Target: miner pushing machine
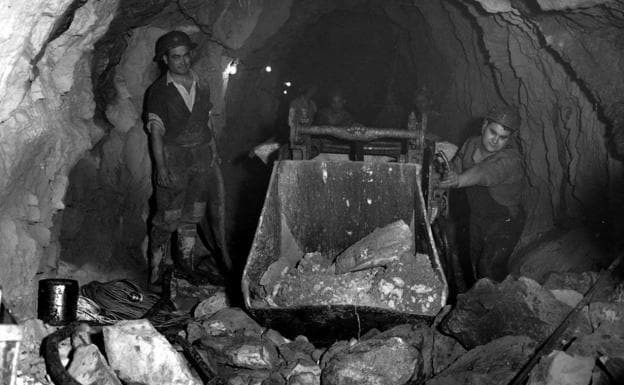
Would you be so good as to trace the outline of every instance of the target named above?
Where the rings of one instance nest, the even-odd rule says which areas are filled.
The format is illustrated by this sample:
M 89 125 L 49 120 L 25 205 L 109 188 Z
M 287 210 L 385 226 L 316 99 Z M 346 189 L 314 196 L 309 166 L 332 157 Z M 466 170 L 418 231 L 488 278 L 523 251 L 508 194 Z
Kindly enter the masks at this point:
M 242 279 L 242 288 L 246 306 L 257 319 L 291 337 L 305 333 L 320 343 L 358 335 L 372 328 L 384 329 L 402 323 L 430 323 L 449 298 L 450 267 L 445 261 L 445 237 L 435 236 L 431 223 L 448 214 L 447 191 L 435 189 L 432 179 L 437 167 L 444 167 L 445 159 L 436 154 L 435 143 L 425 139 L 426 119 L 425 114 L 420 122 L 408 124 L 408 129 L 295 125 L 291 127 L 290 140 L 285 159 L 275 162 L 264 205 Z M 384 161 L 367 161 L 369 156 L 385 157 Z

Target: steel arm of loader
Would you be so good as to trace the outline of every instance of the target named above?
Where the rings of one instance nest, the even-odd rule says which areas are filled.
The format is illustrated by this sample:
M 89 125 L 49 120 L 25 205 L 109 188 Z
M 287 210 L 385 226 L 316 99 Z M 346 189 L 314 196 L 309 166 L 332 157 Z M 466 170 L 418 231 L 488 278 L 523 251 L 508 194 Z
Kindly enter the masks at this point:
M 416 140 L 420 138 L 420 131 L 412 131 L 388 128 L 374 128 L 359 126 L 344 127 L 326 126 L 311 126 L 307 127 L 296 127 L 296 138 L 300 135 L 331 136 L 340 139 L 351 141 L 369 141 L 381 139 L 407 139 Z

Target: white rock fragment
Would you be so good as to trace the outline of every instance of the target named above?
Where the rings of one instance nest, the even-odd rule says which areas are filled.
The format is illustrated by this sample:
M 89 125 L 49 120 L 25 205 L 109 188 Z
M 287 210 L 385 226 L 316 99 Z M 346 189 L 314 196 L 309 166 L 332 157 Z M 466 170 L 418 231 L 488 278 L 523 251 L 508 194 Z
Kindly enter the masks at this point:
M 421 284 L 416 284 L 411 287 L 410 290 L 418 294 L 424 294 L 433 291 L 433 288 L 431 288 Z
M 392 279 L 395 285 L 399 287 L 403 287 L 405 284 L 404 280 L 399 277 L 393 277 Z
M 194 311 L 194 317 L 197 318 L 204 316 L 209 316 L 213 314 L 222 309 L 230 306 L 230 304 L 225 291 L 217 291 L 213 296 L 202 301 L 198 304 Z
M 114 325 L 103 327 L 104 343 L 109 364 L 123 382 L 156 385 L 200 385 L 201 381 L 191 373 L 184 358 L 171 345 L 147 320 L 133 320 L 131 321 L 122 321 Z

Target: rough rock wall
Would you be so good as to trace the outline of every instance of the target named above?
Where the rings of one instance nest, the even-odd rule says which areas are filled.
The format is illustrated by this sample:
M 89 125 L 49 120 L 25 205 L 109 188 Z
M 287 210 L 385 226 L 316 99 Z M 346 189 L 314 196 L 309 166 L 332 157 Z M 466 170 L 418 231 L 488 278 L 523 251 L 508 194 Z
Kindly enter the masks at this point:
M 55 24 L 71 2 L 52 0 L 20 3 L 2 2 L 2 24 L 10 35 L 2 40 L 3 58 L 0 88 L 5 96 L 1 104 L 0 142 L 2 158 L 0 170 L 0 263 L 0 282 L 5 290 L 4 297 L 19 317 L 32 315 L 36 298 L 35 273 L 46 270 L 45 263 L 56 259 L 43 256 L 59 253 L 50 230 L 54 213 L 64 207 L 63 198 L 67 184 L 67 174 L 80 155 L 103 134 L 92 122 L 94 108 L 90 77 L 90 57 L 94 42 L 103 34 L 111 20 L 117 4 L 116 0 L 88 1 L 76 11 L 68 30 L 49 43 L 47 39 Z M 38 63 L 31 60 L 39 57 Z
M 482 64 L 486 61 L 478 30 L 474 29 L 473 21 L 467 17 L 462 6 L 454 2 L 442 1 L 440 2 L 423 2 L 414 7 L 407 7 L 390 3 L 384 7 L 390 18 L 410 31 L 413 60 L 419 79 L 417 86 L 425 85 L 434 92 L 434 111 L 439 113 L 431 117 L 431 125 L 435 133 L 445 139 L 460 144 L 466 137 L 478 134 L 478 128 L 474 124 L 475 117 L 481 116 L 492 105 L 500 101 L 490 69 Z
M 73 277 L 84 283 L 96 279 L 104 281 L 116 278 L 139 278 L 138 273 L 144 269 L 145 242 L 147 227 L 145 222 L 149 213 L 148 201 L 152 191 L 150 178 L 151 172 L 147 138 L 142 119 L 143 97 L 145 90 L 158 75 L 159 71 L 153 60 L 154 43 L 166 30 L 154 27 L 142 27 L 134 30 L 126 43 L 127 48 L 121 56 L 112 81 L 115 88 L 115 98 L 105 109 L 106 117 L 112 126 L 100 142 L 79 161 L 70 174 L 70 183 L 65 200 L 68 207 L 64 210 L 60 239 L 62 247 L 63 275 Z
M 606 134 L 603 142 L 607 144 L 607 149 L 611 157 L 608 158 L 609 188 L 609 207 L 614 224 L 614 238 L 621 239 L 624 231 L 623 221 L 624 215 L 624 176 L 621 161 L 624 157 L 624 6 L 621 2 L 601 1 L 560 1 L 556 2 L 540 1 L 540 5 L 544 10 L 565 8 L 570 10 L 565 13 L 550 13 L 534 20 L 542 39 L 552 51 L 554 56 L 570 71 L 572 71 L 579 84 L 591 99 L 598 114 L 602 121 L 606 122 Z
M 579 74 L 562 64 L 559 60 L 542 42 L 554 40 L 542 35 L 539 25 L 540 18 L 522 14 L 516 10 L 494 14 L 486 13 L 479 6 L 474 7 L 469 5 L 468 9 L 482 31 L 483 40 L 496 76 L 496 85 L 504 100 L 520 106 L 523 122 L 520 134 L 522 140 L 530 186 L 525 201 L 529 216 L 525 232 L 525 242 L 550 229 L 554 225 L 574 221 L 586 221 L 596 232 L 603 231 L 614 221 L 609 209 L 609 200 L 613 198 L 617 180 L 621 174 L 621 164 L 613 159 L 608 150 L 607 129 L 583 83 L 578 81 Z M 586 57 L 586 64 L 604 60 L 617 65 L 618 60 L 612 50 Z M 620 87 L 623 81 L 619 78 L 609 89 Z M 596 71 L 594 76 L 603 77 L 604 72 Z

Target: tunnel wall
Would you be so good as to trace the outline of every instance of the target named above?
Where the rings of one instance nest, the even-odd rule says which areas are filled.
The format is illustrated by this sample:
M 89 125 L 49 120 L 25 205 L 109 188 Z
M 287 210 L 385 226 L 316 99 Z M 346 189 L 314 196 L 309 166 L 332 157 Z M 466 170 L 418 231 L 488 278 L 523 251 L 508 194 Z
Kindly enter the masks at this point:
M 159 32 L 175 27 L 189 28 L 205 53 L 194 65 L 211 84 L 221 147 L 227 150 L 223 158 L 232 161 L 266 134 L 260 129 L 276 116 L 274 96 L 263 94 L 278 77 L 258 82 L 259 73 L 231 79 L 228 90 L 221 73 L 231 58 L 257 57 L 257 64 L 269 57 L 261 51 L 279 43 L 278 34 L 294 39 L 303 27 L 330 11 L 371 5 L 363 1 L 218 1 L 205 8 L 200 0 L 181 1 L 188 14 L 163 1 L 112 0 L 86 1 L 36 0 L 6 8 L 1 17 L 11 35 L 1 41 L 0 90 L 5 96 L 0 104 L 0 270 L 0 281 L 9 304 L 24 316 L 34 313 L 36 279 L 59 271 L 60 239 L 71 239 L 76 262 L 83 258 L 79 250 L 89 244 L 105 262 L 96 269 L 109 269 L 117 259 L 131 254 L 144 263 L 145 243 L 146 198 L 151 192 L 146 138 L 139 119 L 142 93 L 154 74 L 149 51 Z M 519 1 L 463 1 L 415 2 L 408 11 L 390 2 L 383 2 L 382 12 L 414 37 L 425 36 L 429 42 L 411 48 L 413 57 L 429 56 L 430 61 L 415 61 L 420 78 L 444 87 L 436 97 L 439 110 L 438 134 L 458 143 L 475 131 L 474 118 L 482 115 L 490 105 L 503 101 L 519 104 L 523 119 L 521 134 L 530 186 L 525 197 L 530 216 L 523 240 L 525 244 L 556 226 L 585 221 L 598 230 L 602 226 L 612 229 L 622 207 L 621 191 L 624 94 L 622 31 L 622 6 L 612 2 L 595 1 L 575 2 L 541 0 L 536 3 Z M 96 90 L 113 90 L 108 99 L 93 96 L 92 73 L 103 74 L 108 86 Z M 113 24 L 120 38 L 105 51 L 92 49 Z M 244 201 L 244 177 L 231 182 L 232 201 Z M 93 123 L 100 106 L 108 123 Z M 434 73 L 441 68 L 449 72 L 446 82 Z M 115 17 L 117 8 L 137 23 Z M 86 225 L 99 221 L 100 236 Z M 78 180 L 69 183 L 70 170 Z
M 69 170 L 81 155 L 103 134 L 92 122 L 94 108 L 90 74 L 90 57 L 94 42 L 105 32 L 117 5 L 117 0 L 88 1 L 76 10 L 69 28 L 52 41 L 47 41 L 71 2 L 51 0 L 15 3 L 13 7 L 3 8 L 2 21 L 12 35 L 2 41 L 2 59 L 0 86 L 3 96 L 1 107 L 0 139 L 2 162 L 0 169 L 0 267 L 0 283 L 3 287 L 3 299 L 19 318 L 31 315 L 35 309 L 37 272 L 49 270 L 48 264 L 54 264 L 58 253 L 57 234 L 51 232 L 54 213 L 64 207 L 63 198 L 67 184 Z
M 612 239 L 618 237 L 618 212 L 612 211 L 621 185 L 622 165 L 609 150 L 608 120 L 602 119 L 598 109 L 579 74 L 562 62 L 542 42 L 553 40 L 544 36 L 539 27 L 540 17 L 533 18 L 513 12 L 494 14 L 485 13 L 479 6 L 468 6 L 469 10 L 481 28 L 490 63 L 495 67 L 497 86 L 505 100 L 520 106 L 523 119 L 521 134 L 528 177 L 530 186 L 524 201 L 529 215 L 524 238 L 525 242 L 557 225 L 580 221 L 595 233 L 607 233 Z M 614 57 L 619 48 L 614 44 L 607 48 L 598 40 L 603 46 L 605 59 L 615 65 L 620 61 Z M 595 59 L 578 57 L 587 64 Z M 623 84 L 620 77 L 614 84 Z M 621 49 L 616 56 L 623 55 Z

